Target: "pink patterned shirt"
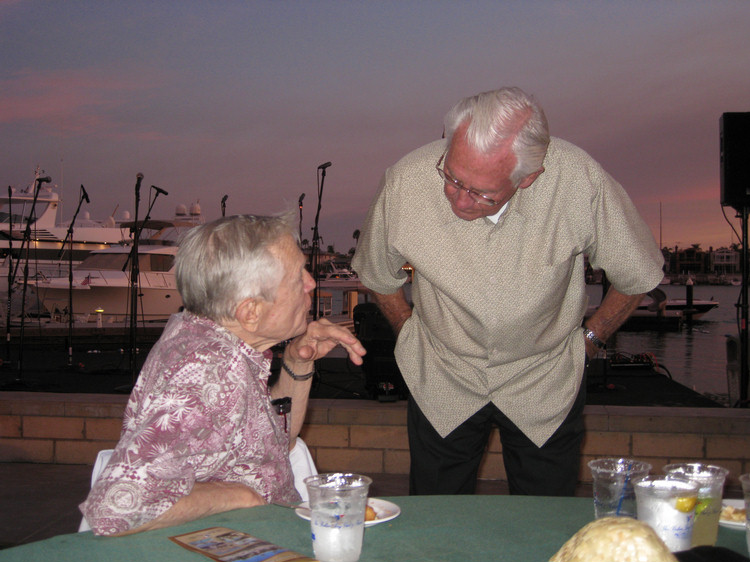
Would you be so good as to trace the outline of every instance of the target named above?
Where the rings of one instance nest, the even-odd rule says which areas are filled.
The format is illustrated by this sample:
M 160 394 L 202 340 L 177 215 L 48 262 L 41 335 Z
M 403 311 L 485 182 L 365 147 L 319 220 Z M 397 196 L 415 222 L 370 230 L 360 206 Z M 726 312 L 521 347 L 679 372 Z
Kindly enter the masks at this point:
M 113 534 L 143 525 L 169 509 L 181 497 L 189 494 L 195 482 L 227 481 L 245 483 L 269 501 L 299 502 L 289 461 L 289 438 L 280 415 L 275 412 L 268 393 L 269 359 L 211 320 L 184 312 L 172 317 L 148 357 L 125 410 L 122 434 L 110 461 L 80 508 L 95 534 Z

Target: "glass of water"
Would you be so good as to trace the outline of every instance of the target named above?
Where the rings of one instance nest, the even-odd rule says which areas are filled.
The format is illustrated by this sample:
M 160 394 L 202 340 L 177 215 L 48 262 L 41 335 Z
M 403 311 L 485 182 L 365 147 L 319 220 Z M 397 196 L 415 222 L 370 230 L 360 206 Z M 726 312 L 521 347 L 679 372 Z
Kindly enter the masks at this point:
M 309 493 L 309 502 L 311 510 L 311 527 L 313 548 L 316 559 L 322 562 L 357 562 L 361 554 L 368 490 L 372 481 L 369 477 L 352 473 L 325 473 L 308 477 L 304 481 Z

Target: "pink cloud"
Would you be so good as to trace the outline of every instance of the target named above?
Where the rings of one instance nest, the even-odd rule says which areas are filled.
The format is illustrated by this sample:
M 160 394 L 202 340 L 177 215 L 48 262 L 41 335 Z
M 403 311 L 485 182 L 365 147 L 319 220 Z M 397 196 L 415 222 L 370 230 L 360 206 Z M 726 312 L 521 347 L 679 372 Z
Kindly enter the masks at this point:
M 124 95 L 151 87 L 123 77 L 120 72 L 117 77 L 86 69 L 48 71 L 24 70 L 0 81 L 0 87 L 4 92 L 3 101 L 0 105 L 0 124 L 28 124 L 42 128 L 52 128 L 57 131 L 63 130 L 67 133 L 83 133 L 118 137 L 163 138 L 154 131 L 135 131 L 130 123 L 123 123 L 114 114 L 128 103 Z

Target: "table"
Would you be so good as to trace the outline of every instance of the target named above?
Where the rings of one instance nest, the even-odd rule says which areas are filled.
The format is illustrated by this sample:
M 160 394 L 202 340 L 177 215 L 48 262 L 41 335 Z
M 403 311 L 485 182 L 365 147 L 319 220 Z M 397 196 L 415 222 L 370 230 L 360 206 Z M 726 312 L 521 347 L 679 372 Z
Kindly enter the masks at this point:
M 519 496 L 432 496 L 383 498 L 400 505 L 402 512 L 397 519 L 366 528 L 361 562 L 389 561 L 450 561 L 483 560 L 525 562 L 546 562 L 576 531 L 593 519 L 592 499 L 570 497 L 560 498 Z M 165 562 L 207 562 L 208 558 L 186 550 L 168 540 L 168 537 L 214 526 L 222 526 L 236 529 L 312 557 L 309 522 L 299 518 L 291 509 L 269 505 L 215 515 L 179 526 L 123 537 L 95 537 L 90 532 L 65 535 L 0 551 L 0 561 L 79 562 L 90 560 L 111 562 L 141 560 Z M 747 556 L 745 532 L 721 527 L 717 544 Z

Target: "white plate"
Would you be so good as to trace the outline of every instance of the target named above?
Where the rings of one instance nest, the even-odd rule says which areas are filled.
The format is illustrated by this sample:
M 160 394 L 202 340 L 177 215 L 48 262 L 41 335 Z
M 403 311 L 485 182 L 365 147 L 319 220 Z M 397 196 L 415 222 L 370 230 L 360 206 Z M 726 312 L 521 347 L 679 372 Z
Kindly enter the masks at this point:
M 368 505 L 376 512 L 376 520 L 365 521 L 365 526 L 368 527 L 392 520 L 400 515 L 401 511 L 398 505 L 388 501 L 376 498 L 368 498 Z M 296 514 L 303 519 L 308 520 L 310 519 L 308 502 L 302 502 L 299 507 L 307 509 L 295 509 Z
M 732 521 L 720 519 L 718 524 L 728 528 L 744 530 L 745 528 L 745 521 Z M 726 506 L 730 506 L 738 509 L 740 508 L 744 508 L 744 500 L 725 499 L 722 503 L 722 508 Z

